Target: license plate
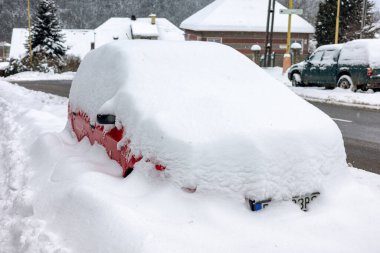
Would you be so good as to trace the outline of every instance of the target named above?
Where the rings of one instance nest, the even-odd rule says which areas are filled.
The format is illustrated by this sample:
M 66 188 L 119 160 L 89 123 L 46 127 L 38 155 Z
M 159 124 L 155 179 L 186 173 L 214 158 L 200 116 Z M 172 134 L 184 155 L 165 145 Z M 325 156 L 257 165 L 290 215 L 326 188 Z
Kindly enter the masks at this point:
M 318 192 L 314 192 L 316 193 L 301 195 L 303 196 L 297 196 L 292 198 L 292 202 L 300 206 L 300 209 L 305 212 L 309 210 L 308 208 L 310 203 L 321 194 Z M 258 211 L 262 210 L 269 206 L 273 201 L 270 199 L 259 201 L 248 199 L 246 199 L 247 204 L 250 209 L 251 210 L 255 212 Z
M 306 211 L 305 212 L 309 210 L 308 207 L 311 202 L 321 194 L 319 192 L 315 192 L 315 193 L 303 195 L 304 196 L 297 196 L 292 198 L 292 200 L 294 203 L 299 205 L 302 211 Z

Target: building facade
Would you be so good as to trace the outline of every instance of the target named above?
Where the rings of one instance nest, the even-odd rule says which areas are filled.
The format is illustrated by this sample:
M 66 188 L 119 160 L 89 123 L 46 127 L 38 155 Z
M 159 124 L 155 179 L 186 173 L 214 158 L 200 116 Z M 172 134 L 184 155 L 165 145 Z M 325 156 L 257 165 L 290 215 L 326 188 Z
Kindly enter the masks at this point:
M 185 36 L 186 40 L 192 40 L 216 42 L 225 44 L 232 47 L 251 59 L 253 59 L 253 53 L 251 49 L 253 45 L 259 45 L 261 48 L 261 55 L 265 53 L 266 31 L 268 0 L 217 0 L 183 21 L 180 27 L 185 30 Z M 276 4 L 272 50 L 275 54 L 273 61 L 275 66 L 282 66 L 283 56 L 286 52 L 288 15 L 280 14 L 280 9 L 287 9 L 279 3 Z M 297 43 L 301 44 L 300 59 L 306 58 L 309 52 L 309 42 L 314 32 L 314 27 L 297 15 L 292 15 L 293 22 L 291 38 L 291 43 Z

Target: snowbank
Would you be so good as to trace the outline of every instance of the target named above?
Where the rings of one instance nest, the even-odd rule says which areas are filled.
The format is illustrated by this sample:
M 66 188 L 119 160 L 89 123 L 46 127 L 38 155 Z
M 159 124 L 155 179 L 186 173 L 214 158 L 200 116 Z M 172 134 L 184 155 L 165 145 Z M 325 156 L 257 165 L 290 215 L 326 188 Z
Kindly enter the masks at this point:
M 140 154 L 146 159 L 158 162 L 168 168 L 162 175 L 180 187 L 196 187 L 199 192 L 217 192 L 225 195 L 236 194 L 242 199 L 246 196 L 258 199 L 272 198 L 277 199 L 289 198 L 296 195 L 322 190 L 325 177 L 343 173 L 346 166 L 342 136 L 336 124 L 326 115 L 313 106 L 296 96 L 288 89 L 269 76 L 260 68 L 248 59 L 229 47 L 215 43 L 191 42 L 128 41 L 113 43 L 91 52 L 83 61 L 73 82 L 70 94 L 70 101 L 73 111 L 85 111 L 94 123 L 97 114 L 115 114 L 119 122 L 126 127 L 126 134 L 120 145 L 129 140 L 134 154 Z
M 380 92 L 373 93 L 372 91 L 363 92 L 359 91 L 355 93 L 350 90 L 340 89 L 342 88 L 336 88 L 332 90 L 326 90 L 325 88 L 315 87 L 292 87 L 291 83 L 287 77 L 288 74 L 282 75 L 282 68 L 277 67 L 275 68 L 269 68 L 265 69 L 266 72 L 275 78 L 279 81 L 287 86 L 295 93 L 301 97 L 308 100 L 327 103 L 336 104 L 359 107 L 361 108 L 376 109 L 380 110 Z
M 29 180 L 31 176 L 40 167 L 31 168 L 29 151 L 33 142 L 42 134 L 49 131 L 61 131 L 66 121 L 67 107 L 66 99 L 39 92 L 30 91 L 10 84 L 0 80 L 0 252 L 12 253 L 55 252 L 64 253 L 68 252 L 65 248 L 60 246 L 60 239 L 47 228 L 47 222 L 34 214 L 34 204 L 39 200 L 33 198 L 36 188 L 32 189 Z
M 74 76 L 75 76 L 75 72 L 67 72 L 59 74 L 49 73 L 35 72 L 29 71 L 27 72 L 22 72 L 5 78 L 6 81 L 12 81 L 10 82 L 19 81 L 30 81 L 49 80 L 73 80 Z
M 192 194 L 185 193 L 169 184 L 143 164 L 126 179 L 119 178 L 119 166 L 109 159 L 100 146 L 91 146 L 85 138 L 80 144 L 66 131 L 60 132 L 65 126 L 67 115 L 67 101 L 59 97 L 31 91 L 0 81 L 0 252 L 33 253 L 37 252 L 58 253 L 108 252 L 117 253 L 208 252 L 212 253 L 247 252 L 257 251 L 270 253 L 297 252 L 336 252 L 355 253 L 360 252 L 377 253 L 379 248 L 380 220 L 378 213 L 380 206 L 380 176 L 352 168 L 347 176 L 335 181 L 333 186 L 311 204 L 311 212 L 302 213 L 297 206 L 290 202 L 279 202 L 258 213 L 253 213 L 244 207 L 243 200 L 229 199 L 219 196 L 198 193 Z

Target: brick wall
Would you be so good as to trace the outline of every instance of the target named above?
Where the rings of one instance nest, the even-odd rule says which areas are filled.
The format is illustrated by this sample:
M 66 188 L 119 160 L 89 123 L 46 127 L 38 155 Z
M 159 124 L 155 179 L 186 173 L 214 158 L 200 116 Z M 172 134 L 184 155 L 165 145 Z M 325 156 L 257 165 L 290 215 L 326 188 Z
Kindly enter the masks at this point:
M 261 54 L 264 54 L 265 50 L 266 32 L 200 32 L 188 30 L 185 30 L 186 40 L 191 40 L 206 41 L 211 40 L 215 41 L 215 39 L 220 38 L 221 43 L 232 47 L 237 50 L 251 59 L 253 58 L 253 54 L 251 50 L 252 45 L 259 44 L 262 47 Z M 273 33 L 273 40 L 272 51 L 276 54 L 276 58 L 275 62 L 276 66 L 281 66 L 282 62 L 283 56 L 286 51 L 287 33 Z M 301 59 L 306 58 L 308 54 L 309 40 L 309 34 L 293 33 L 291 37 L 293 42 L 296 41 L 302 44 L 303 48 L 301 54 Z

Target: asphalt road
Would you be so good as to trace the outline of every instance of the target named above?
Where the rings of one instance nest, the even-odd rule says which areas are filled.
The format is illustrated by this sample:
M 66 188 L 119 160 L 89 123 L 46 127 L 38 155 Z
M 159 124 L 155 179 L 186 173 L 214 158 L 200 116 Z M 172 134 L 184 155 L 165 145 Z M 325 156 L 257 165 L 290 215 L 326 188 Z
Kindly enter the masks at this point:
M 318 103 L 311 103 L 333 118 L 341 130 L 343 135 L 347 156 L 347 162 L 351 163 L 354 167 L 360 168 L 375 173 L 380 174 L 380 111 L 364 109 L 360 109 L 349 107 Z
M 380 174 L 380 111 L 353 108 L 349 107 L 318 103 L 311 103 L 333 118 L 341 130 L 344 138 L 347 156 L 347 162 L 351 163 L 354 167 L 360 168 L 375 173 Z M 71 85 L 71 81 L 38 81 L 22 82 L 18 81 L 17 83 L 21 86 L 34 90 L 41 91 L 61 96 L 68 97 Z
M 69 95 L 72 80 L 43 80 L 41 81 L 11 81 L 11 83 L 16 83 L 19 85 L 29 89 L 37 91 L 41 91 L 52 94 L 58 95 L 64 97 L 68 97 Z

